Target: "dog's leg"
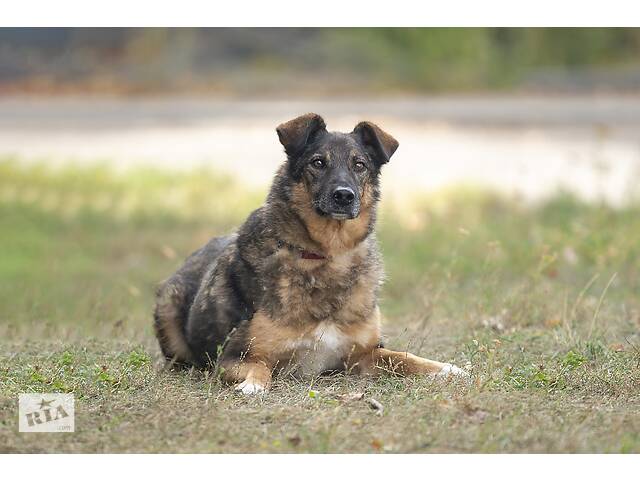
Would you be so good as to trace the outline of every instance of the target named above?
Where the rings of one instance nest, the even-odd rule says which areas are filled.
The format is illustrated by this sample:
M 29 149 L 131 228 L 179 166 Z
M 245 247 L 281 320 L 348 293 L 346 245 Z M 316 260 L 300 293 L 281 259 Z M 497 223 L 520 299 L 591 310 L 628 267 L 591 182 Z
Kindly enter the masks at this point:
M 459 375 L 466 376 L 469 374 L 464 370 L 451 364 L 425 359 L 407 352 L 398 352 L 382 348 L 376 348 L 371 351 L 361 356 L 355 365 L 360 373 L 369 374 L 379 374 L 385 372 L 403 376 L 425 374 L 429 374 L 438 376 Z
M 248 395 L 267 392 L 271 384 L 271 370 L 264 361 L 246 359 L 244 360 L 238 360 L 234 362 L 223 362 L 222 366 L 224 370 L 222 378 L 225 382 L 236 384 L 236 390 Z

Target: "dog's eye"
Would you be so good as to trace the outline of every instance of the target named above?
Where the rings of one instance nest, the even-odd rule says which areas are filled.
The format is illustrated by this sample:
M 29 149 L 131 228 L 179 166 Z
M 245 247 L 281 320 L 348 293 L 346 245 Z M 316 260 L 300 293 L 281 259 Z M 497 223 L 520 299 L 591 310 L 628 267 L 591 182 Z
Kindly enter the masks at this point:
M 361 172 L 365 170 L 366 168 L 366 166 L 364 162 L 360 161 L 356 161 L 354 164 L 354 170 L 357 172 Z
M 312 163 L 312 165 L 316 168 L 320 169 L 324 168 L 325 164 L 325 162 L 323 159 L 317 158 Z

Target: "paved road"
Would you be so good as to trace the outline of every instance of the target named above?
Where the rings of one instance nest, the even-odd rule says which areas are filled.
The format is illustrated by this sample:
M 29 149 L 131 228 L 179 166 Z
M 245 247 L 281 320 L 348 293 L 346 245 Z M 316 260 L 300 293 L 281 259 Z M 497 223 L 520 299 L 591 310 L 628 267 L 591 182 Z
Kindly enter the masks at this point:
M 395 118 L 408 122 L 445 122 L 465 125 L 500 126 L 584 126 L 603 125 L 622 126 L 640 126 L 640 96 L 552 96 L 513 96 L 403 97 L 382 99 L 300 100 L 219 100 L 189 97 L 157 99 L 98 98 L 89 99 L 83 98 L 43 99 L 25 97 L 19 98 L 0 98 L 0 127 L 47 128 L 113 128 L 167 125 L 194 125 L 208 122 L 248 118 L 256 121 L 277 118 L 286 119 L 300 112 L 317 111 L 329 117 L 355 116 Z
M 46 161 L 53 164 L 107 162 L 119 170 L 143 164 L 169 169 L 181 169 L 206 166 L 227 171 L 254 185 L 266 185 L 283 156 L 274 131 L 276 125 L 302 112 L 315 111 L 324 115 L 331 129 L 348 130 L 360 119 L 374 120 L 399 139 L 401 147 L 383 175 L 385 190 L 399 198 L 408 190 L 432 191 L 454 184 L 480 184 L 535 200 L 560 188 L 573 191 L 586 198 L 621 203 L 638 191 L 640 180 L 640 97 L 627 96 L 561 97 L 465 97 L 317 100 L 216 100 L 200 98 L 140 99 L 86 98 L 47 99 L 29 98 L 0 98 L 0 156 L 13 155 L 25 162 Z

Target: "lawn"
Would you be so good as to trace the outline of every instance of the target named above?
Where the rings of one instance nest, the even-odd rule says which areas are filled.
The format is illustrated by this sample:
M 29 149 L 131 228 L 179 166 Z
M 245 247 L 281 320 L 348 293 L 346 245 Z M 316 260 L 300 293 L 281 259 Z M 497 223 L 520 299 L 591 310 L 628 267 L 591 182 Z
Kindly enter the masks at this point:
M 155 285 L 177 267 L 184 257 L 212 236 L 232 231 L 263 200 L 265 192 L 249 191 L 229 178 L 207 172 L 172 174 L 139 169 L 120 176 L 104 168 L 73 168 L 51 171 L 43 166 L 27 167 L 6 158 L 0 164 L 0 452 L 640 452 L 640 204 L 617 209 L 582 202 L 561 193 L 535 206 L 484 191 L 460 188 L 402 201 L 384 199 L 378 232 L 388 275 L 382 300 L 386 344 L 468 368 L 471 381 L 389 377 L 375 380 L 341 375 L 305 380 L 278 378 L 268 396 L 250 398 L 241 397 L 208 372 L 166 370 L 150 327 Z M 73 392 L 76 399 L 76 432 L 64 434 L 17 433 L 17 394 L 25 392 Z

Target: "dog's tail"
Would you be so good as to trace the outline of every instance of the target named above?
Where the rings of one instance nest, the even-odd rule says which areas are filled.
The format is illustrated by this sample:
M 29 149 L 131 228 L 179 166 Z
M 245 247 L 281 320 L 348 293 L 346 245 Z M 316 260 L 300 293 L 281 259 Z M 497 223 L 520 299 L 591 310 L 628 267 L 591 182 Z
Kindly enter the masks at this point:
M 186 339 L 185 331 L 188 313 L 188 304 L 185 290 L 180 283 L 171 278 L 159 286 L 154 314 L 154 329 L 162 351 L 167 360 L 177 363 L 191 363 L 193 358 Z

